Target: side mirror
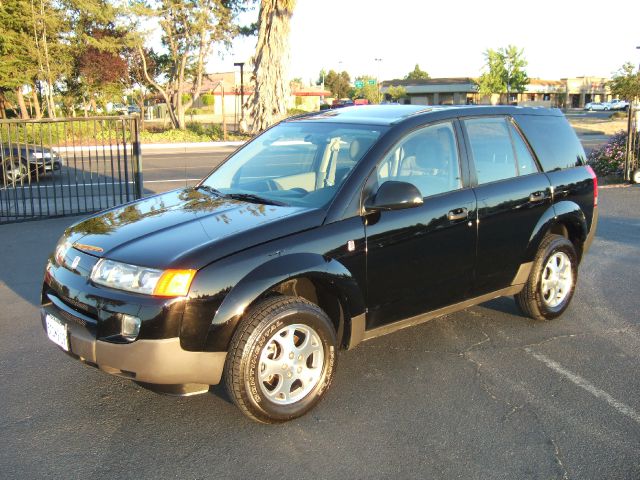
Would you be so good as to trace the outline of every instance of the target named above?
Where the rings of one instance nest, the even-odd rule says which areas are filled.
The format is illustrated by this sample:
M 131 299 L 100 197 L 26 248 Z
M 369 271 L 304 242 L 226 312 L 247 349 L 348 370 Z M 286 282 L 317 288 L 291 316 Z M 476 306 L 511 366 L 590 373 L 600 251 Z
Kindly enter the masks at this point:
M 369 198 L 365 203 L 365 208 L 370 211 L 391 210 L 395 210 L 411 208 L 419 206 L 423 204 L 423 196 L 416 186 L 408 182 L 394 181 L 387 181 L 382 183 L 374 196 Z

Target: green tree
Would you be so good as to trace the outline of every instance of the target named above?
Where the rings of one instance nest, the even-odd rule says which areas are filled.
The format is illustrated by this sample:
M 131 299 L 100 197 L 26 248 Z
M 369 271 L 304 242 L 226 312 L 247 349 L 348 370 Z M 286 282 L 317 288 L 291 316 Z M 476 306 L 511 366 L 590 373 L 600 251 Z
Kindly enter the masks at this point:
M 398 86 L 392 85 L 387 88 L 386 94 L 390 97 L 392 101 L 397 101 L 402 98 L 407 96 L 406 88 L 403 86 Z
M 404 78 L 406 80 L 418 80 L 429 79 L 430 77 L 428 73 L 427 72 L 420 69 L 419 64 L 416 64 L 414 70 L 408 73 Z
M 29 118 L 23 95 L 23 86 L 29 83 L 37 71 L 37 67 L 32 56 L 32 52 L 28 47 L 31 43 L 30 27 L 31 23 L 30 9 L 26 1 L 0 2 L 0 90 L 2 94 L 2 103 L 6 105 L 6 94 L 11 91 L 18 102 L 21 118 Z M 5 111 L 3 107 L 3 116 Z
M 637 69 L 634 74 L 634 65 L 627 61 L 619 70 L 613 74 L 613 78 L 608 84 L 613 94 L 618 97 L 625 100 L 630 101 L 640 97 L 640 69 Z
M 363 98 L 368 100 L 372 104 L 376 104 L 380 103 L 380 95 L 379 86 L 375 78 L 376 77 L 365 75 L 356 78 L 356 81 L 362 81 L 363 86 L 359 88 L 355 88 L 352 93 L 352 96 L 354 99 L 359 98 Z
M 56 66 L 65 63 L 59 58 L 53 59 L 51 53 L 56 54 L 66 49 L 61 39 L 62 16 L 60 7 L 49 0 L 11 0 L 9 1 L 0 1 L 0 105 L 0 115 L 4 115 L 7 104 L 6 94 L 11 93 L 18 103 L 21 116 L 26 119 L 29 115 L 23 94 L 26 89 L 30 90 L 32 103 L 36 110 L 36 117 L 40 117 L 40 106 L 36 91 L 46 83 L 45 94 L 50 95 L 56 78 L 52 74 Z M 49 114 L 53 116 L 54 110 L 49 107 Z M 54 105 L 52 99 L 48 104 Z
M 340 99 L 348 97 L 352 89 L 351 84 L 351 79 L 348 73 L 345 71 L 338 73 L 331 69 L 325 76 L 325 89 L 326 89 L 332 92 L 333 97 Z
M 128 82 L 128 73 L 125 53 L 128 45 L 128 34 L 123 26 L 119 26 L 125 15 L 124 9 L 115 6 L 111 0 L 64 0 L 69 20 L 69 32 L 66 40 L 69 45 L 69 70 L 60 84 L 69 113 L 74 113 L 75 105 L 82 104 L 86 115 L 90 109 L 97 111 L 97 104 L 105 105 L 110 100 L 122 101 L 124 89 Z
M 148 6 L 139 2 L 133 5 L 133 12 L 146 18 L 157 20 L 162 30 L 162 42 L 167 50 L 168 54 L 160 59 L 160 75 L 155 75 L 150 66 L 146 64 L 146 57 L 143 53 L 144 47 L 144 39 L 142 33 L 137 37 L 136 41 L 143 67 L 144 76 L 148 85 L 157 91 L 166 103 L 171 121 L 175 128 L 186 129 L 186 120 L 185 113 L 200 96 L 205 73 L 206 63 L 215 46 L 228 47 L 239 29 L 235 22 L 237 15 L 244 7 L 242 0 L 152 0 Z M 190 97 L 184 102 L 183 93 L 189 93 Z
M 287 115 L 287 104 L 290 94 L 290 86 L 287 73 L 289 58 L 289 44 L 290 22 L 296 2 L 295 0 L 261 0 L 258 25 L 258 35 L 256 49 L 253 59 L 254 70 L 251 79 L 253 92 L 247 100 L 246 106 L 251 122 L 249 129 L 251 133 L 257 133 L 267 128 Z
M 524 92 L 529 82 L 528 75 L 524 69 L 528 64 L 523 55 L 523 49 L 518 49 L 516 46 L 510 45 L 505 48 L 501 48 L 497 50 L 487 49 L 484 54 L 485 58 L 485 64 L 484 71 L 481 75 L 477 83 L 479 93 L 485 95 L 507 93 L 507 103 L 508 103 L 510 93 L 515 92 L 521 93 Z

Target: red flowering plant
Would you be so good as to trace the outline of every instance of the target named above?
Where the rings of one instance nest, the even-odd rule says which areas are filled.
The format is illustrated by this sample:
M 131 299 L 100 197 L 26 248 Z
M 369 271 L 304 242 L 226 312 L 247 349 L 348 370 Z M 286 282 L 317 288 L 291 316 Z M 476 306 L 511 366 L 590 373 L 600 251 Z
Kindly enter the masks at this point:
M 613 135 L 607 143 L 599 147 L 594 148 L 588 155 L 588 163 L 599 177 L 611 175 L 623 175 L 625 154 L 626 150 L 627 132 L 623 131 L 619 131 Z

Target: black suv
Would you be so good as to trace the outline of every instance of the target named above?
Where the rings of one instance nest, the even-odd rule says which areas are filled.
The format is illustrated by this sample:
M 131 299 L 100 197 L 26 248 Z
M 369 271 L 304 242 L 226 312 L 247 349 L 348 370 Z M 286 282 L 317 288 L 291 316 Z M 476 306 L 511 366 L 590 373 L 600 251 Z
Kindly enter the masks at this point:
M 336 369 L 336 350 L 501 296 L 513 295 L 524 314 L 539 320 L 556 318 L 567 308 L 574 291 L 580 261 L 593 239 L 597 218 L 597 181 L 574 132 L 559 110 L 510 107 L 430 107 L 389 105 L 345 108 L 288 119 L 261 134 L 232 155 L 196 186 L 153 196 L 99 213 L 68 228 L 48 261 L 42 293 L 42 322 L 50 339 L 75 358 L 111 374 L 129 378 L 159 392 L 182 394 L 205 392 L 224 377 L 230 396 L 246 415 L 260 422 L 275 423 L 295 418 L 310 410 L 327 391 Z

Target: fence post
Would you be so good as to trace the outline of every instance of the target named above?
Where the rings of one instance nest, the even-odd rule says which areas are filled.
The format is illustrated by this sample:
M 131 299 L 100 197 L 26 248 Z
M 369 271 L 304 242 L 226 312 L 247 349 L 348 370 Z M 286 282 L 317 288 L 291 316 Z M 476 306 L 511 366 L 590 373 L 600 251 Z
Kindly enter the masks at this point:
M 139 118 L 136 114 L 133 118 L 133 134 L 132 143 L 135 166 L 135 191 L 136 199 L 142 198 L 143 194 L 143 185 L 142 162 L 142 156 L 139 137 Z
M 634 110 L 632 102 L 629 102 L 628 114 L 626 148 L 625 154 L 624 169 L 624 174 L 623 181 L 630 181 L 630 168 L 631 164 L 632 144 L 633 133 L 632 128 L 632 121 Z

